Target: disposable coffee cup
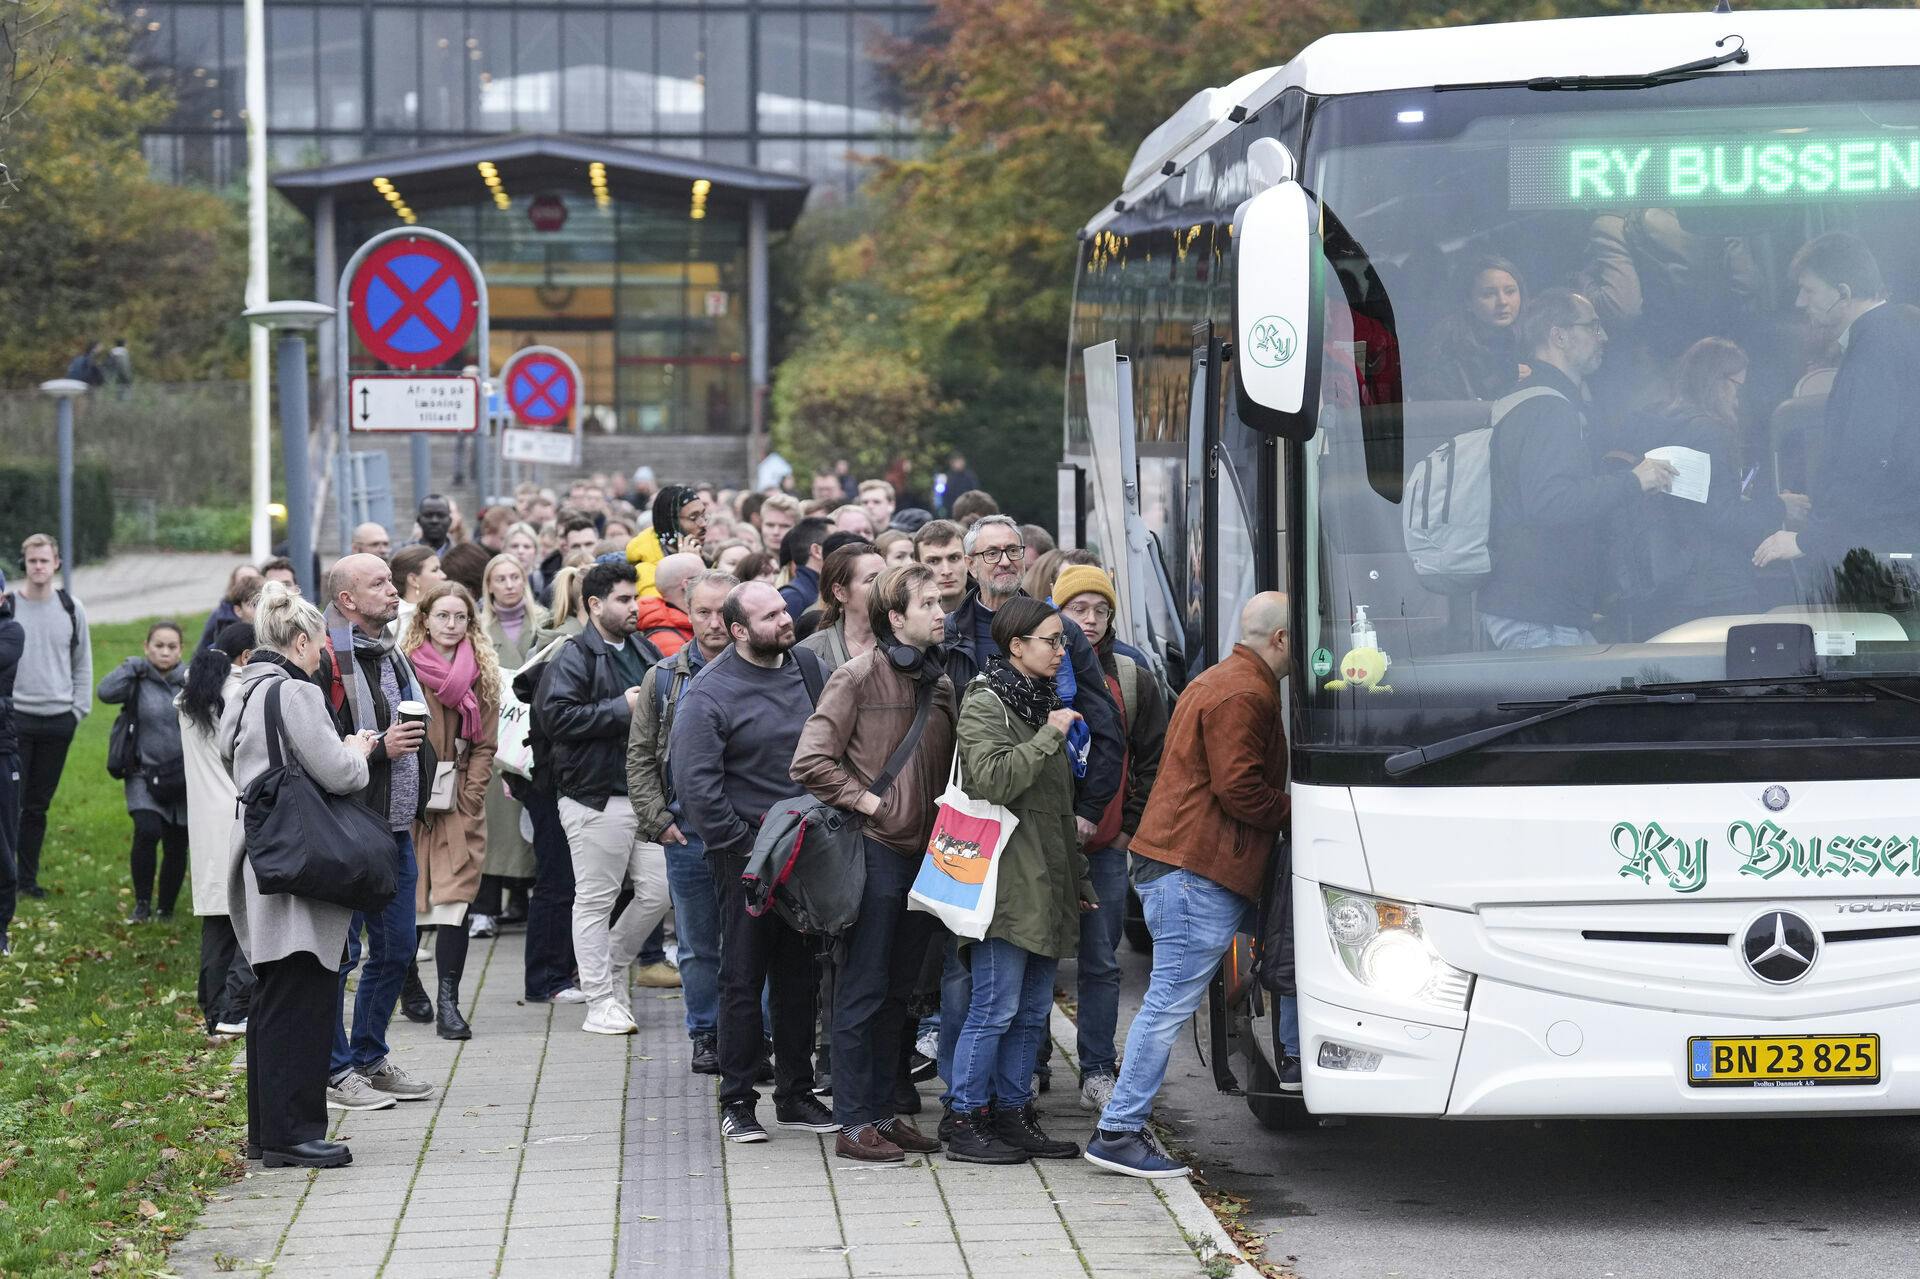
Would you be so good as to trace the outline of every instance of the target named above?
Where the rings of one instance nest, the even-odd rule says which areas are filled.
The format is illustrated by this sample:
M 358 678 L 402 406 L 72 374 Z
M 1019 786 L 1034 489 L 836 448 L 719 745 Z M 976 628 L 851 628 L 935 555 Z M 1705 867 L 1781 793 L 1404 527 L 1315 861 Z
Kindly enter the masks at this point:
M 408 700 L 398 703 L 395 713 L 400 722 L 427 724 L 430 717 L 428 707 L 422 702 L 415 700 Z

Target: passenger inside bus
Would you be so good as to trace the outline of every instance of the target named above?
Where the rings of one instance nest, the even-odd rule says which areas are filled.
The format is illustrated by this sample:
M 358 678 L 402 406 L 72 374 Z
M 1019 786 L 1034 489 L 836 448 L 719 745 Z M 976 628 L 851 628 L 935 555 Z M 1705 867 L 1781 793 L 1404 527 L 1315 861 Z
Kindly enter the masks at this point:
M 1510 392 L 1527 371 L 1519 345 L 1517 324 L 1526 300 L 1521 272 L 1512 262 L 1493 253 L 1472 257 L 1455 282 L 1456 295 L 1461 301 L 1460 309 L 1450 321 L 1440 325 L 1416 372 L 1420 397 L 1432 400 L 1496 400 Z

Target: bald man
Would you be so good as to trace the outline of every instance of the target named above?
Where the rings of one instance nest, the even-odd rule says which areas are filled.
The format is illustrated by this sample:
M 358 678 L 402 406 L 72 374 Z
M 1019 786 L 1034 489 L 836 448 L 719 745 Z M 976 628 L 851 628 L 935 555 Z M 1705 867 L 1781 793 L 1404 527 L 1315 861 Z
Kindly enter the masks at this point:
M 637 633 L 658 650 L 663 658 L 673 658 L 693 637 L 693 627 L 686 598 L 688 583 L 706 571 L 705 561 L 697 554 L 683 552 L 664 557 L 655 568 L 654 584 L 659 596 L 641 598 L 638 602 Z
M 387 530 L 378 523 L 368 522 L 357 526 L 352 532 L 351 547 L 353 554 L 369 554 L 384 560 L 389 559 L 391 552 L 391 539 Z
M 339 992 L 344 1005 L 348 977 L 361 959 L 360 933 L 365 930 L 367 960 L 353 1005 L 351 1034 L 336 1020 L 328 1092 L 329 1108 L 367 1111 L 432 1096 L 434 1086 L 409 1075 L 389 1059 L 386 1034 L 396 1002 L 407 982 L 416 942 L 415 901 L 417 866 L 411 835 L 415 822 L 422 819 L 437 761 L 420 722 L 402 722 L 395 711 L 400 702 L 421 700 L 420 685 L 405 657 L 396 650 L 385 629 L 398 614 L 399 598 L 389 565 L 375 554 L 352 554 L 336 562 L 324 579 L 329 650 L 316 673 L 342 736 L 366 731 L 379 736 L 368 758 L 370 783 L 358 798 L 385 821 L 392 835 L 397 887 L 393 901 L 378 914 L 354 914 L 349 928 L 347 956 L 339 969 Z M 424 1001 L 416 980 L 408 1002 Z
M 1131 847 L 1131 875 L 1155 943 L 1150 986 L 1129 1031 L 1119 1077 L 1084 1157 L 1102 1168 L 1138 1178 L 1184 1177 L 1189 1169 L 1162 1154 L 1143 1131 L 1178 1032 L 1205 998 L 1208 984 L 1237 933 L 1250 921 L 1268 876 L 1276 842 L 1289 817 L 1281 679 L 1289 663 L 1288 597 L 1271 591 L 1254 596 L 1241 611 L 1241 639 L 1227 658 L 1195 679 L 1180 697 L 1168 727 L 1158 777 Z M 1298 1062 L 1289 1060 L 1293 1082 L 1298 1087 Z

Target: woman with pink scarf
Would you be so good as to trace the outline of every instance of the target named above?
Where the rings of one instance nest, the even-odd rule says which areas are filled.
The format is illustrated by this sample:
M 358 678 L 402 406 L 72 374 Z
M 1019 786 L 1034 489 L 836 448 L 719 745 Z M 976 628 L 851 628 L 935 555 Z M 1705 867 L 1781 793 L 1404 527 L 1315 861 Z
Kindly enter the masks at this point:
M 496 745 L 501 676 L 494 646 L 486 634 L 472 595 L 458 583 L 448 581 L 432 588 L 419 602 L 400 645 L 411 663 L 430 712 L 427 737 L 439 762 L 435 778 L 422 778 L 423 785 L 432 787 L 425 816 L 412 828 L 419 870 L 416 898 L 417 924 L 435 932 L 437 1034 L 446 1039 L 470 1039 L 471 1029 L 459 1009 L 459 987 L 469 944 L 465 916 L 478 890 L 486 857 L 486 797 Z

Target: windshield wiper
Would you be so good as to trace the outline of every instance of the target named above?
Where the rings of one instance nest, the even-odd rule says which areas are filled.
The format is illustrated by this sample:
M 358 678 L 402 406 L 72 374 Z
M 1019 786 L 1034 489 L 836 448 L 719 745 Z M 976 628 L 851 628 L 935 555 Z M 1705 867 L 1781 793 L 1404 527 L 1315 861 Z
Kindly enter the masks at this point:
M 1637 690 L 1581 694 L 1570 697 L 1535 714 L 1510 722 L 1461 734 L 1391 755 L 1384 763 L 1388 776 L 1399 776 L 1418 768 L 1469 752 L 1542 723 L 1595 706 L 1612 705 L 1685 704 L 1697 702 L 1699 696 L 1693 692 L 1650 693 Z
M 1399 776 L 1423 766 L 1466 753 L 1545 722 L 1595 705 L 1698 704 L 1702 693 L 1720 693 L 1728 690 L 1774 688 L 1780 691 L 1762 698 L 1737 695 L 1707 697 L 1708 701 L 1723 704 L 1745 701 L 1816 700 L 1828 703 L 1872 703 L 1883 693 L 1902 700 L 1919 701 L 1916 697 L 1852 675 L 1779 677 L 1649 685 L 1634 689 L 1579 693 L 1553 701 L 1500 702 L 1495 709 L 1505 710 L 1541 708 L 1537 713 L 1510 722 L 1466 733 L 1388 756 L 1384 766 L 1388 776 Z M 1859 685 L 1876 691 L 1864 693 L 1837 693 L 1826 691 L 1836 684 Z
M 1722 48 L 1730 41 L 1739 42 L 1733 50 L 1649 73 L 1595 76 L 1550 76 L 1527 79 L 1439 85 L 1434 91 L 1443 92 L 1492 88 L 1521 87 L 1542 92 L 1640 89 L 1691 78 L 1728 64 L 1745 64 L 1750 58 L 1742 36 L 1734 34 L 1715 41 L 1715 48 Z

